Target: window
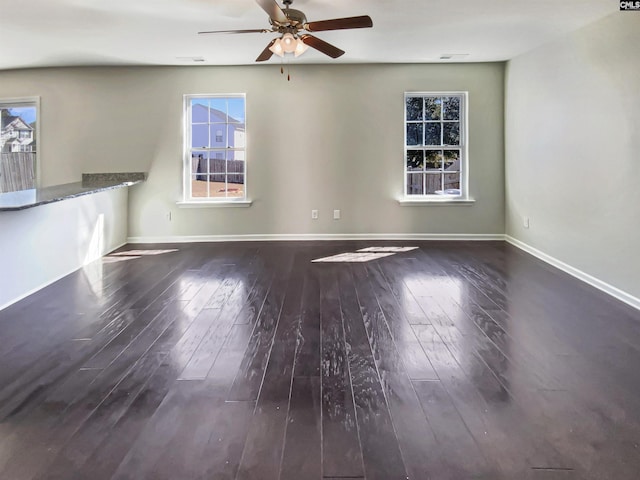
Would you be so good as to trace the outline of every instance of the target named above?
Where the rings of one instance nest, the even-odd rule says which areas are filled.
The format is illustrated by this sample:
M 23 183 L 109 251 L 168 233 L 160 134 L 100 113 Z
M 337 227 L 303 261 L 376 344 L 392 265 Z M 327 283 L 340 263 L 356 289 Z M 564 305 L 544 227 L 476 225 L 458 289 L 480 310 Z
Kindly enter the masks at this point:
M 185 170 L 184 201 L 234 201 L 246 199 L 245 97 L 243 93 L 236 95 L 185 95 Z
M 429 198 L 466 197 L 465 185 L 466 137 L 465 119 L 466 93 L 405 93 L 405 197 L 417 198 L 422 197 Z
M 31 189 L 36 188 L 38 167 L 36 142 L 38 137 L 37 132 L 39 98 L 0 100 L 0 193 Z

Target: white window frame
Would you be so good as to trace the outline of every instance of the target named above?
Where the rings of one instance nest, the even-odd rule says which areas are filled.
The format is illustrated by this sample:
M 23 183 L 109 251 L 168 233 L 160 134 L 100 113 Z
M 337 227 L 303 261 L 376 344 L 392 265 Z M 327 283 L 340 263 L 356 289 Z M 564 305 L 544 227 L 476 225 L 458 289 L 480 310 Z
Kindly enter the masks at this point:
M 218 147 L 211 147 L 198 149 L 192 149 L 192 128 L 191 101 L 195 99 L 224 98 L 240 98 L 244 99 L 245 111 L 244 126 L 246 135 L 247 127 L 246 108 L 246 94 L 242 93 L 216 93 L 214 94 L 187 94 L 183 95 L 183 190 L 182 200 L 177 202 L 178 206 L 183 207 L 232 206 L 250 206 L 251 202 L 248 197 L 247 150 L 246 136 L 245 137 L 245 144 L 243 148 L 233 148 L 226 146 L 223 151 Z M 191 192 L 192 184 L 191 180 L 192 176 L 191 154 L 193 150 L 197 150 L 205 152 L 230 151 L 243 151 L 245 159 L 244 170 L 242 174 L 244 178 L 244 197 L 193 197 Z
M 400 204 L 407 205 L 417 204 L 468 203 L 474 202 L 469 193 L 468 131 L 468 91 L 413 91 L 404 93 L 403 106 L 403 126 L 404 130 L 403 139 L 403 196 L 400 200 Z M 456 96 L 461 98 L 459 126 L 460 130 L 460 145 L 418 146 L 407 146 L 407 99 L 412 97 L 433 98 L 451 97 Z M 407 151 L 412 150 L 446 150 L 449 149 L 460 149 L 460 194 L 407 194 L 408 173 L 418 173 L 407 169 Z M 444 123 L 444 118 L 439 121 Z
M 36 139 L 35 163 L 34 168 L 35 188 L 39 188 L 41 185 L 41 142 L 40 128 L 41 120 L 40 96 L 31 96 L 27 97 L 0 98 L 0 108 L 6 108 L 32 106 L 36 108 L 36 127 L 34 132 Z M 32 152 L 32 149 L 30 149 L 27 153 Z

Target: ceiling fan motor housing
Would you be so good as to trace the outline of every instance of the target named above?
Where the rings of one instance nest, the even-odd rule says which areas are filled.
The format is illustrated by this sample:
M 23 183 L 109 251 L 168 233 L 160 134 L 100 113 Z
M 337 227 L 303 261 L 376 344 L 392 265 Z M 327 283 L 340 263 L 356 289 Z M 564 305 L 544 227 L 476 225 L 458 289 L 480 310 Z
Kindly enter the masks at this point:
M 302 29 L 303 25 L 307 23 L 306 17 L 303 12 L 295 9 L 288 8 L 283 11 L 289 21 L 288 24 L 289 25 L 281 23 L 274 19 L 270 19 L 271 24 L 278 27 L 285 27 L 289 26 L 298 29 Z

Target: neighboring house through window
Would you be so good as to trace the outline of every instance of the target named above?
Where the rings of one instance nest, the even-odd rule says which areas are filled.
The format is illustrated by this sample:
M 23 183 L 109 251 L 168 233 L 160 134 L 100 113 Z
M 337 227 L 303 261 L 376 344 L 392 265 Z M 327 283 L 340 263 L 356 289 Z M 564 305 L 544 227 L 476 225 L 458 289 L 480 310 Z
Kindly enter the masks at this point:
M 246 200 L 246 190 L 245 97 L 242 93 L 235 95 L 185 95 L 185 138 L 184 201 L 203 201 Z
M 467 172 L 466 163 L 466 93 L 405 93 L 405 197 L 432 199 L 451 197 L 467 197 L 465 176 Z
M 33 98 L 0 100 L 0 193 L 36 188 L 37 183 L 37 134 L 38 110 L 39 98 Z

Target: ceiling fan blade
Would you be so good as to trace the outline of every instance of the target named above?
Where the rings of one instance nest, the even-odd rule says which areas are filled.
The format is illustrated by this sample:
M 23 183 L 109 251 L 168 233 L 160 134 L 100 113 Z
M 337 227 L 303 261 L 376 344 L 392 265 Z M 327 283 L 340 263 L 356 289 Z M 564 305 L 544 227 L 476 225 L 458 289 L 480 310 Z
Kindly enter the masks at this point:
M 333 58 L 338 58 L 346 52 L 314 36 L 307 34 L 299 36 L 303 43 Z
M 289 20 L 286 16 L 284 12 L 280 7 L 275 0 L 255 0 L 258 4 L 269 16 L 273 20 L 279 23 L 284 24 L 288 24 Z
M 217 34 L 221 33 L 228 34 L 251 33 L 267 33 L 272 31 L 273 30 L 263 29 L 248 29 L 244 30 L 229 30 L 207 31 L 201 31 L 196 33 L 201 34 Z
M 368 16 L 360 16 L 327 20 L 307 23 L 303 26 L 306 30 L 311 32 L 346 29 L 369 28 L 373 26 L 372 19 Z
M 256 62 L 260 62 L 269 60 L 273 54 L 269 49 L 274 43 L 275 43 L 276 39 L 273 39 L 261 53 L 256 59 Z

